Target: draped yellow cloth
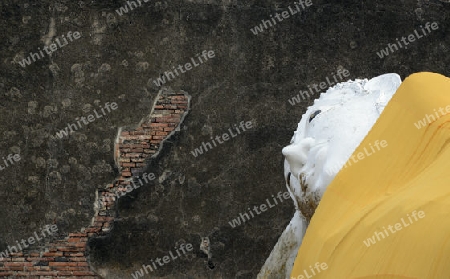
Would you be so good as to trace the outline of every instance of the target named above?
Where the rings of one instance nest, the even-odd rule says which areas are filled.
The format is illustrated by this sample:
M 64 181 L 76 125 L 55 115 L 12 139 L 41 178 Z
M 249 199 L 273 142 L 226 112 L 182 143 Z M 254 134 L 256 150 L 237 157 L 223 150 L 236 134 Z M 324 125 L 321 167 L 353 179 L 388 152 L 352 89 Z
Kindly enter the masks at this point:
M 353 154 L 364 153 L 364 159 L 348 162 L 348 166 L 340 171 L 327 189 L 310 223 L 294 264 L 290 279 L 312 279 L 330 278 L 334 279 L 379 278 L 393 279 L 420 278 L 441 279 L 450 278 L 450 79 L 441 75 L 432 73 L 418 73 L 410 76 L 403 82 L 371 130 Z M 375 147 L 376 142 L 384 141 L 388 145 L 383 148 Z

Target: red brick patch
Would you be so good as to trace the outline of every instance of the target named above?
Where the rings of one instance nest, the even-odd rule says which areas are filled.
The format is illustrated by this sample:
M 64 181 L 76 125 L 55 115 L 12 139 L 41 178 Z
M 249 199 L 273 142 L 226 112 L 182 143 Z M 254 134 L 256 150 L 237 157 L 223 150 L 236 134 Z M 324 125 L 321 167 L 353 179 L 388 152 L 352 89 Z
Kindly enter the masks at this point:
M 11 253 L 8 258 L 0 258 L 0 278 L 20 278 L 35 279 L 60 278 L 69 279 L 74 278 L 95 279 L 100 278 L 91 270 L 86 258 L 86 245 L 89 238 L 101 236 L 109 233 L 113 226 L 115 213 L 114 207 L 117 200 L 116 191 L 126 191 L 126 186 L 131 184 L 129 180 L 133 174 L 139 174 L 146 165 L 145 161 L 157 155 L 164 140 L 174 132 L 181 121 L 187 113 L 190 102 L 190 96 L 184 93 L 174 93 L 161 90 L 157 97 L 149 119 L 132 131 L 121 131 L 114 149 L 115 160 L 119 165 L 120 174 L 114 183 L 109 184 L 98 192 L 98 212 L 93 221 L 91 226 L 79 232 L 70 233 L 65 239 L 55 241 L 41 248 L 42 252 L 30 251 L 24 251 L 17 253 Z

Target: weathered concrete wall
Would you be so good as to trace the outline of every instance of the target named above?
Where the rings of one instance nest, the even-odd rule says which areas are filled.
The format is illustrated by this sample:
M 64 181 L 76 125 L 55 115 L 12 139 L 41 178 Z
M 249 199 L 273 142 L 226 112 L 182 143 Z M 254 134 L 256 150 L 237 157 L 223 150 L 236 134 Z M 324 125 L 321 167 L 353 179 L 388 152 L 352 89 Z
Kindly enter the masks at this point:
M 33 2 L 5 0 L 0 3 L 0 116 L 0 157 L 18 153 L 22 159 L 1 171 L 3 178 L 0 188 L 0 249 L 26 238 L 46 224 L 57 224 L 60 239 L 91 225 L 97 189 L 103 189 L 120 174 L 114 160 L 114 143 L 119 127 L 137 124 L 149 111 L 160 88 L 153 81 L 174 67 L 188 63 L 203 51 L 214 51 L 215 55 L 202 64 L 176 76 L 165 84 L 175 91 L 183 90 L 192 96 L 192 107 L 179 133 L 169 140 L 159 156 L 151 161 L 145 171 L 155 173 L 158 179 L 152 187 L 141 187 L 119 200 L 117 215 L 111 235 L 89 241 L 91 267 L 105 278 L 123 278 L 183 243 L 193 243 L 194 251 L 157 269 L 153 274 L 167 278 L 254 278 L 293 214 L 293 204 L 285 202 L 233 229 L 228 222 L 284 189 L 281 148 L 288 143 L 305 108 L 312 98 L 291 107 L 288 100 L 312 84 L 322 82 L 340 67 L 348 69 L 352 78 L 371 77 L 388 72 L 398 72 L 403 78 L 411 73 L 425 70 L 450 75 L 449 60 L 449 5 L 441 1 L 339 1 L 335 2 L 313 1 L 313 5 L 257 35 L 249 30 L 292 4 L 279 1 L 248 1 L 243 4 L 232 1 L 151 1 L 120 17 L 114 10 L 125 4 L 121 1 L 45 1 Z M 402 36 L 409 36 L 421 23 L 439 22 L 439 29 L 381 60 L 376 53 Z M 62 139 L 51 139 L 59 130 L 103 107 L 106 102 L 116 102 L 119 108 L 81 127 L 74 134 Z M 217 135 L 221 135 L 241 122 L 251 121 L 254 127 L 196 157 L 190 152 Z M 81 32 L 81 37 L 23 68 L 18 62 L 69 32 Z M 210 261 L 200 247 L 201 237 L 210 237 Z

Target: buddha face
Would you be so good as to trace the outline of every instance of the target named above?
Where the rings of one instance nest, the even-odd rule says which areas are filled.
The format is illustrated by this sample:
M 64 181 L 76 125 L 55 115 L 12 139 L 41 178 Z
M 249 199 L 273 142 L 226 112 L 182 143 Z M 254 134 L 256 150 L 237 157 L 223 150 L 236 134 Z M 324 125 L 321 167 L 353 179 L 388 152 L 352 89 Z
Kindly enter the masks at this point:
M 400 75 L 395 74 L 385 74 L 369 80 L 358 80 L 341 83 L 329 89 L 318 97 L 303 115 L 291 141 L 282 151 L 285 157 L 284 168 L 284 175 L 286 179 L 286 184 L 296 207 L 308 222 L 311 218 L 325 190 L 370 130 L 401 83 Z

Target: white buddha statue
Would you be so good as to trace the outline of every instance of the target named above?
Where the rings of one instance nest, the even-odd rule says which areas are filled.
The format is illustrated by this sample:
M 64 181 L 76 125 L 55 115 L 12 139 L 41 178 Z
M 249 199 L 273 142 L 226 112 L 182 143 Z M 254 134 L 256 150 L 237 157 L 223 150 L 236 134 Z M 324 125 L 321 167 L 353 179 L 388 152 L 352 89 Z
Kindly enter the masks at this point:
M 272 279 L 289 278 L 298 251 L 309 222 L 327 187 L 339 171 L 344 165 L 375 123 L 386 105 L 401 84 L 401 77 L 396 74 L 385 74 L 374 78 L 344 82 L 336 85 L 320 95 L 303 115 L 289 145 L 283 148 L 282 152 L 285 157 L 284 170 L 284 176 L 286 180 L 286 186 L 290 193 L 296 209 L 294 216 L 276 244 L 257 277 L 261 279 Z

